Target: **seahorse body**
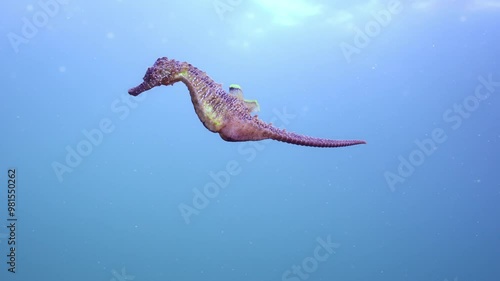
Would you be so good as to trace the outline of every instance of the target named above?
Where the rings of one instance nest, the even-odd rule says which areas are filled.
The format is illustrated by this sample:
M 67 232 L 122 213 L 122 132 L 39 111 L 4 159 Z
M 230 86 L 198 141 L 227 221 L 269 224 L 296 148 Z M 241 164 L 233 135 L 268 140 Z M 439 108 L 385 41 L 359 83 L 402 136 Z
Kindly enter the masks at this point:
M 172 85 L 178 82 L 184 83 L 188 88 L 194 108 L 199 118 L 207 129 L 220 135 L 225 141 L 255 141 L 267 139 L 271 139 L 292 144 L 316 147 L 341 147 L 367 143 L 362 140 L 336 140 L 317 138 L 301 135 L 277 128 L 261 120 L 251 112 L 259 108 L 258 102 L 251 100 L 244 100 L 240 86 L 231 85 L 229 94 L 224 91 L 221 85 L 215 82 L 204 72 L 186 62 L 181 62 L 164 57 L 158 59 L 152 67 L 148 68 L 141 84 L 128 91 L 130 95 L 136 96 L 154 87 L 162 85 Z

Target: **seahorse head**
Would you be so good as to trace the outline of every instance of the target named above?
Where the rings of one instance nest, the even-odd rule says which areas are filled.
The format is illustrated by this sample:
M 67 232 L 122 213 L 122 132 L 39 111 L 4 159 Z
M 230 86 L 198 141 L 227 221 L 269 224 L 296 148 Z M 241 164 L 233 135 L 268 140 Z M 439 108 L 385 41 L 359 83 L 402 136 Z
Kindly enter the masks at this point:
M 143 83 L 136 87 L 129 90 L 129 94 L 136 96 L 143 92 L 148 90 L 154 87 L 162 85 L 168 85 L 173 84 L 176 77 L 178 73 L 182 70 L 182 66 L 179 62 L 174 60 L 169 60 L 166 56 L 161 58 L 157 59 L 153 66 L 148 68 L 143 78 Z
M 152 86 L 167 85 L 173 82 L 174 77 L 181 71 L 181 65 L 178 61 L 174 60 L 170 60 L 166 57 L 158 58 L 153 66 L 148 69 L 143 79 L 146 83 L 147 80 Z

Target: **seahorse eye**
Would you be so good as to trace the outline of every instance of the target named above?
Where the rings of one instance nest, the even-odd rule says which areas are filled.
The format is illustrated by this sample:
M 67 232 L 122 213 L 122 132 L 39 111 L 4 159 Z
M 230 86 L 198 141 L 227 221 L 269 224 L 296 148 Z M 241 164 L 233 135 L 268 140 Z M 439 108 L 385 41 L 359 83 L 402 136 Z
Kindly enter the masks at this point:
M 151 67 L 149 68 L 148 68 L 144 77 L 143 80 L 147 83 L 152 87 L 161 85 L 163 78 L 169 77 L 170 73 L 170 72 L 162 70 L 156 67 Z

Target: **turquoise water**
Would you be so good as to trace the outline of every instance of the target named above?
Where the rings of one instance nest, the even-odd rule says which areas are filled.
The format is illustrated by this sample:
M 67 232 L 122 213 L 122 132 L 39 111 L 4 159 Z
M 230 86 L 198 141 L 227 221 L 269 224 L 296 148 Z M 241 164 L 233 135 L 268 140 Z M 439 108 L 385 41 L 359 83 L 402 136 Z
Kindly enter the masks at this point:
M 113 1 L 93 2 L 62 0 L 21 1 L 1 3 L 0 45 L 2 82 L 0 168 L 0 280 L 201 281 L 297 281 L 301 280 L 384 281 L 500 281 L 500 223 L 500 185 L 495 173 L 499 168 L 500 44 L 500 1 L 358 1 L 341 4 L 324 1 L 283 1 L 241 0 L 191 1 L 172 4 L 162 1 Z M 241 85 L 246 98 L 260 101 L 259 118 L 291 131 L 324 138 L 367 140 L 367 145 L 329 149 L 302 147 L 272 141 L 229 143 L 204 128 L 194 111 L 185 85 L 155 88 L 137 97 L 128 96 L 128 89 L 139 84 L 147 68 L 162 56 L 192 63 L 226 88 L 233 83 Z

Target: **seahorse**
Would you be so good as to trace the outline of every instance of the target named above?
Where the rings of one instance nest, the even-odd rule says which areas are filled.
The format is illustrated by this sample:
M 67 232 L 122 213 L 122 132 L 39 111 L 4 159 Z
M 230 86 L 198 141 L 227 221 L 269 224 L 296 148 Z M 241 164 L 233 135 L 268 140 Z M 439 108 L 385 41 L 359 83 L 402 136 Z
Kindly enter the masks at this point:
M 141 84 L 129 90 L 129 94 L 135 96 L 160 85 L 168 86 L 180 82 L 184 83 L 188 88 L 195 111 L 203 125 L 211 132 L 218 133 L 223 140 L 231 142 L 256 141 L 269 139 L 297 145 L 316 147 L 343 147 L 367 143 L 362 140 L 337 140 L 312 137 L 291 132 L 276 127 L 259 119 L 257 115 L 251 114 L 260 107 L 256 100 L 244 100 L 242 88 L 235 84 L 231 85 L 228 93 L 223 89 L 221 84 L 216 83 L 204 72 L 188 63 L 162 57 L 156 60 L 153 66 L 148 68 Z

